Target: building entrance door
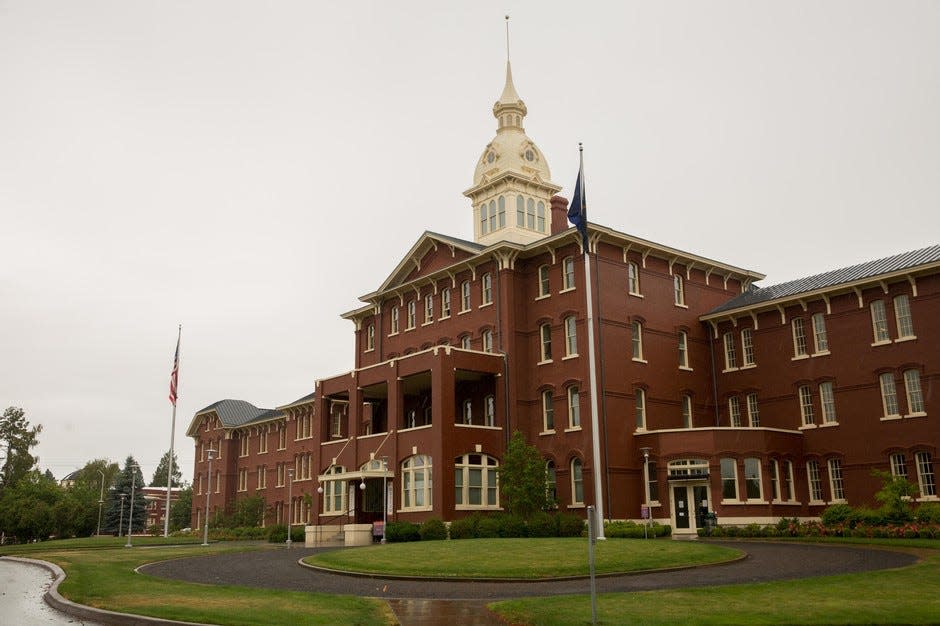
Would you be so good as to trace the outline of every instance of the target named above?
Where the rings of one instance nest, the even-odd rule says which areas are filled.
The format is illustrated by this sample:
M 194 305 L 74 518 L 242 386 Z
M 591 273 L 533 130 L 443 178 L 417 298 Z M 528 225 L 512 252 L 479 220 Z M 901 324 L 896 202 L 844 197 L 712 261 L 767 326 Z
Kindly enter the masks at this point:
M 704 525 L 704 514 L 709 511 L 708 483 L 682 484 L 672 486 L 672 522 L 676 531 L 684 533 L 695 532 Z

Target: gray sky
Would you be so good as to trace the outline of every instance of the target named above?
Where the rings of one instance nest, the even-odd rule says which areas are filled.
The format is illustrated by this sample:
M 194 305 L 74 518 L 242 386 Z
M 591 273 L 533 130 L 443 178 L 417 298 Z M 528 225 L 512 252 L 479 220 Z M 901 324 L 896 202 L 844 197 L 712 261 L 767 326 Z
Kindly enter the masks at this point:
M 193 450 L 184 432 L 195 411 L 221 398 L 239 398 L 267 408 L 312 392 L 314 381 L 352 368 L 352 325 L 338 317 L 378 286 L 424 229 L 472 239 L 471 207 L 461 192 L 471 186 L 475 161 L 496 132 L 491 107 L 503 89 L 505 58 L 503 15 L 510 12 L 514 82 L 529 109 L 526 130 L 548 158 L 553 178 L 569 195 L 577 172 L 577 141 L 584 142 L 590 219 L 625 232 L 767 274 L 765 285 L 937 243 L 940 237 L 940 2 L 472 2 L 189 2 L 0 0 L 0 407 L 22 405 L 32 423 L 41 423 L 40 465 L 60 477 L 95 457 L 139 459 L 147 481 L 169 443 L 171 408 L 166 395 L 178 323 L 184 324 L 176 443 L 185 479 L 192 479 Z

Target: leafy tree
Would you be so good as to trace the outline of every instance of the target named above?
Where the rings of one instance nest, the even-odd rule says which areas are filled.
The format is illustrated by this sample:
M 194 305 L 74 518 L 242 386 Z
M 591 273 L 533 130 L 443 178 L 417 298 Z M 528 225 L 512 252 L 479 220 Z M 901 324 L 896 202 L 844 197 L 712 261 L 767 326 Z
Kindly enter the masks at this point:
M 30 454 L 30 449 L 38 444 L 38 436 L 42 429 L 42 425 L 30 426 L 24 412 L 21 408 L 11 406 L 6 409 L 0 419 L 0 443 L 3 447 L 5 452 L 5 458 L 0 475 L 0 489 L 14 485 L 31 471 L 39 459 Z
M 56 524 L 53 512 L 62 495 L 62 491 L 54 480 L 50 480 L 37 470 L 33 470 L 5 489 L 0 497 L 0 528 L 5 534 L 14 536 L 21 540 L 45 539 L 56 532 Z
M 154 473 L 153 478 L 149 486 L 154 487 L 167 487 L 168 466 L 170 455 L 168 450 L 162 457 Z M 172 487 L 179 487 L 182 483 L 182 475 L 179 466 L 178 460 L 175 451 L 173 457 Z
M 117 534 L 126 534 L 128 524 L 132 485 L 135 487 L 133 519 L 133 532 L 144 532 L 146 525 L 145 501 L 140 489 L 145 486 L 141 470 L 132 456 L 128 456 L 123 469 L 116 477 L 113 487 L 106 497 L 106 512 L 105 519 L 102 523 L 102 531 Z M 123 525 L 119 532 L 118 524 L 121 520 L 121 511 L 123 507 Z M 121 494 L 126 494 L 122 508 Z
M 907 481 L 904 477 L 896 476 L 884 471 L 873 470 L 871 474 L 882 481 L 882 488 L 875 494 L 875 498 L 882 504 L 882 510 L 886 519 L 892 522 L 900 523 L 909 521 L 913 519 L 911 503 L 914 497 L 918 496 L 919 491 L 917 486 Z
M 505 498 L 505 505 L 508 513 L 526 518 L 538 511 L 548 509 L 552 504 L 548 493 L 545 461 L 535 446 L 527 444 L 521 432 L 515 431 L 511 438 L 502 463 L 498 468 L 501 497 Z
M 226 512 L 217 514 L 210 524 L 211 526 L 227 528 L 234 528 L 256 526 L 260 526 L 263 520 L 265 508 L 265 502 L 263 496 L 255 495 L 238 499 Z
M 183 528 L 190 527 L 192 515 L 192 509 L 193 491 L 191 486 L 189 486 L 179 492 L 178 500 L 172 504 L 169 525 L 171 531 L 178 530 Z

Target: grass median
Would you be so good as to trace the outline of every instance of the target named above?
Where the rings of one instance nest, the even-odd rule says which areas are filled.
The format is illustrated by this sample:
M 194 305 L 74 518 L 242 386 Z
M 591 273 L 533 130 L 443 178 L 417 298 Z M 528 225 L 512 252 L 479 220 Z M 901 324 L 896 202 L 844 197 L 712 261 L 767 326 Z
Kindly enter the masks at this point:
M 529 579 L 588 575 L 587 542 L 582 538 L 476 539 L 387 544 L 354 549 L 325 552 L 305 558 L 305 563 L 337 570 L 369 574 L 451 578 L 506 578 Z M 596 570 L 598 575 L 707 564 L 731 560 L 741 556 L 739 551 L 709 544 L 660 540 L 618 540 L 596 543 Z

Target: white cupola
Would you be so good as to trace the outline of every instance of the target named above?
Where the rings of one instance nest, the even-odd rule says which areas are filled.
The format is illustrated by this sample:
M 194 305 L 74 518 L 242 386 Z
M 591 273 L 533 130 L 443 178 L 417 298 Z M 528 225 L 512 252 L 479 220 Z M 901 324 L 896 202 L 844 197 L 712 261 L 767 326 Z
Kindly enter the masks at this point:
M 485 148 L 476 165 L 472 187 L 464 192 L 473 204 L 474 241 L 487 246 L 502 240 L 527 244 L 552 234 L 550 198 L 562 188 L 551 182 L 548 164 L 543 154 L 525 132 L 523 122 L 528 110 L 514 88 L 510 63 L 507 57 L 505 85 L 501 96 L 492 109 L 498 122 L 496 136 Z

